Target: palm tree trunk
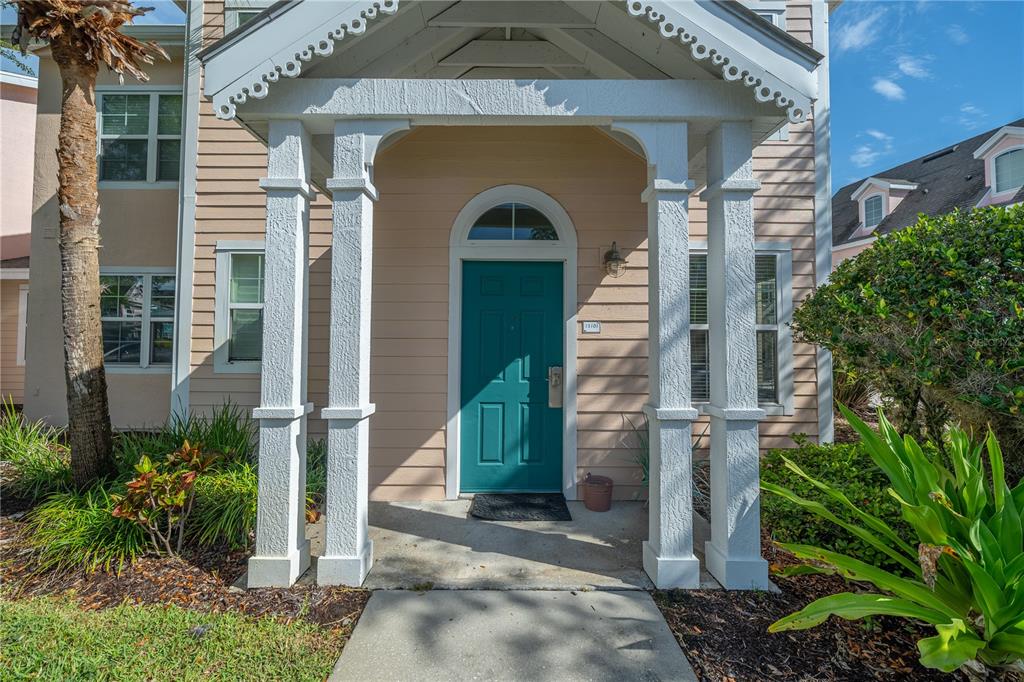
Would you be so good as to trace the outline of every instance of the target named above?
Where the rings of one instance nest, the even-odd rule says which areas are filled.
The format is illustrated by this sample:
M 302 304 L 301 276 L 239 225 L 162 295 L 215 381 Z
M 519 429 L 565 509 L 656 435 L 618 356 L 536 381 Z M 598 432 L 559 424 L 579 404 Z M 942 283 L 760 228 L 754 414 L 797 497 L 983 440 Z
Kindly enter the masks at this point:
M 72 474 L 75 487 L 81 490 L 99 478 L 113 472 L 112 439 L 103 359 L 98 252 L 99 244 L 99 212 L 97 186 L 95 85 L 98 67 L 82 59 L 82 48 L 57 38 L 51 42 L 52 52 L 61 74 L 63 90 L 57 153 L 58 160 L 62 318 Z

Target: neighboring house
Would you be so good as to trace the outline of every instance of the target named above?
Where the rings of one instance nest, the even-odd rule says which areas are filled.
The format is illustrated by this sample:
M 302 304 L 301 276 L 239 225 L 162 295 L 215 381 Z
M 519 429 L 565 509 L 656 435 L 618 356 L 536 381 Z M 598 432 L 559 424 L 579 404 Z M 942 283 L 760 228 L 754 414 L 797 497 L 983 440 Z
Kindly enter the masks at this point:
M 833 197 L 833 267 L 870 246 L 878 236 L 890 233 L 916 223 L 918 214 L 939 215 L 955 210 L 995 205 L 1008 205 L 1024 201 L 1024 118 L 845 186 Z
M 32 219 L 33 143 L 36 118 L 37 79 L 33 76 L 0 71 L 0 399 L 19 405 L 23 403 L 27 317 L 27 304 L 29 292 L 29 256 Z
M 657 586 L 698 586 L 698 555 L 727 588 L 768 587 L 767 565 L 760 555 L 759 450 L 791 446 L 793 432 L 828 441 L 832 428 L 829 357 L 792 340 L 788 325 L 794 305 L 828 275 L 831 240 L 828 170 L 828 4 L 822 0 L 747 2 L 304 2 L 266 3 L 189 3 L 189 27 L 130 28 L 169 47 L 175 63 L 153 65 L 151 83 L 119 86 L 107 73 L 98 92 L 104 338 L 112 417 L 118 429 L 152 426 L 174 413 L 207 413 L 227 401 L 252 409 L 260 430 L 260 498 L 250 585 L 290 585 L 309 563 L 302 513 L 306 438 L 327 438 L 326 554 L 317 565 L 321 583 L 360 584 L 373 559 L 367 532 L 366 501 L 449 499 L 477 491 L 561 491 L 572 500 L 586 472 L 611 476 L 621 499 L 643 494 L 631 424 L 650 419 L 651 531 L 643 563 Z M 35 192 L 33 279 L 48 283 L 31 303 L 27 414 L 60 422 L 66 418 L 61 360 L 53 157 L 60 85 L 53 64 L 43 52 L 37 159 L 49 165 Z M 690 487 L 691 441 L 708 424 L 713 487 L 710 543 L 694 549 Z

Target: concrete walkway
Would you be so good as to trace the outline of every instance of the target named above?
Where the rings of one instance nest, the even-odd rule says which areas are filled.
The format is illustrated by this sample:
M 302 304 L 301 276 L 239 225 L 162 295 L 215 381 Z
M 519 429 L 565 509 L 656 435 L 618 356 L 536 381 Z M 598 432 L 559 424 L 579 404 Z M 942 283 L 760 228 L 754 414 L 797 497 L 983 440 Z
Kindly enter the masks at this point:
M 377 591 L 372 596 L 330 679 L 334 681 L 427 682 L 455 680 L 534 681 L 696 680 L 695 675 L 650 595 L 643 591 L 523 591 L 437 590 L 425 592 Z
M 374 564 L 363 586 L 372 589 L 410 589 L 417 588 L 525 590 L 536 589 L 572 590 L 589 589 L 649 589 L 653 587 L 642 567 L 642 542 L 647 536 L 648 511 L 641 502 L 617 501 L 607 513 L 590 512 L 578 501 L 567 502 L 574 520 L 567 522 L 496 522 L 479 520 L 468 515 L 469 499 L 433 502 L 371 502 L 369 508 L 370 536 L 374 544 Z M 305 583 L 315 580 L 315 557 L 323 552 L 323 520 L 306 528 L 314 558 L 314 568 L 302 578 Z M 708 535 L 707 524 L 699 517 L 695 519 L 694 545 L 699 557 Z M 719 587 L 712 577 L 702 570 L 702 583 L 705 588 Z

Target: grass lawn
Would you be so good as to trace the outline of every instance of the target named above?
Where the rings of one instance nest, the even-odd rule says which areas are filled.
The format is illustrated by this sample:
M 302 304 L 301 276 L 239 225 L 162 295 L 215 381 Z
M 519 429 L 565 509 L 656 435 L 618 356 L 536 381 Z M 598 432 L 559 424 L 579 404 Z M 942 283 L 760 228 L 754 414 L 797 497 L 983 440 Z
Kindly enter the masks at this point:
M 39 679 L 50 680 L 242 680 L 246 679 L 291 680 L 324 680 L 343 649 L 343 635 L 298 618 L 287 624 L 271 618 L 254 618 L 231 613 L 204 613 L 171 606 L 121 606 L 102 610 L 84 611 L 70 598 L 38 597 L 24 600 L 0 600 L 0 669 L 6 670 L 3 680 Z M 193 629 L 206 628 L 201 636 Z

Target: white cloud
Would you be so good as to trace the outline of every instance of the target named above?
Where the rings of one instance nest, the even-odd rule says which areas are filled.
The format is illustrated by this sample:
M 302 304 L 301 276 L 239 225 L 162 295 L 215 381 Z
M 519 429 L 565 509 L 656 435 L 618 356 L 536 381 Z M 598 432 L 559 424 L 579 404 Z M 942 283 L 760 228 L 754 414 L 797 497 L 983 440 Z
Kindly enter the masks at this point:
M 867 145 L 858 146 L 850 157 L 850 161 L 856 166 L 861 168 L 869 166 L 873 164 L 880 154 L 880 152 Z
M 970 102 L 963 103 L 959 110 L 959 123 L 968 130 L 973 130 L 981 126 L 989 115 L 984 110 Z
M 871 140 L 860 144 L 854 150 L 850 157 L 850 161 L 858 168 L 863 168 L 874 165 L 879 158 L 892 153 L 894 146 L 894 137 L 884 132 L 876 129 L 867 129 L 857 137 L 868 136 Z
M 839 52 L 862 49 L 878 40 L 882 27 L 879 21 L 885 13 L 885 9 L 878 9 L 858 20 L 841 25 L 836 32 L 836 39 L 835 46 Z
M 872 89 L 877 93 L 890 100 L 897 101 L 904 100 L 906 95 L 904 89 L 898 84 L 891 80 L 883 78 L 876 78 L 873 84 Z
M 900 72 L 905 75 L 914 78 L 922 79 L 930 77 L 931 74 L 925 64 L 925 59 L 907 55 L 903 55 L 897 58 L 897 66 Z
M 958 24 L 953 24 L 946 28 L 946 33 L 949 40 L 955 44 L 960 45 L 966 44 L 970 39 L 963 27 Z

